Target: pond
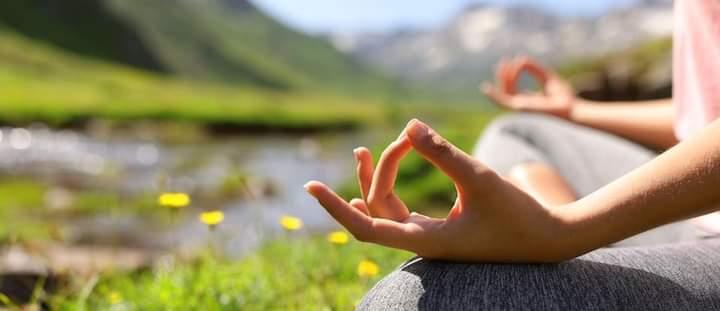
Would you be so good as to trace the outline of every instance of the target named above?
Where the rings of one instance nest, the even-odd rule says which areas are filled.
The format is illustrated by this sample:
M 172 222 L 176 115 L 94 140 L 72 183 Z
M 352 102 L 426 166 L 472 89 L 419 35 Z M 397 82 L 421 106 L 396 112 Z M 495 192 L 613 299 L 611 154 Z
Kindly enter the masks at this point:
M 306 194 L 302 186 L 310 179 L 316 179 L 337 186 L 351 179 L 355 170 L 351 150 L 359 144 L 371 141 L 371 135 L 352 133 L 308 135 L 303 136 L 285 135 L 224 136 L 198 140 L 191 143 L 170 143 L 134 137 L 100 137 L 76 131 L 54 130 L 40 126 L 27 128 L 0 128 L 0 175 L 29 176 L 53 184 L 69 184 L 77 187 L 106 189 L 129 196 L 141 193 L 159 193 L 166 191 L 194 193 L 223 186 L 222 182 L 234 173 L 250 177 L 247 195 L 217 203 L 193 197 L 191 214 L 178 220 L 176 224 L 162 229 L 139 218 L 104 215 L 67 220 L 63 224 L 76 240 L 106 240 L 128 239 L 147 246 L 191 250 L 207 244 L 210 239 L 215 243 L 220 243 L 227 254 L 237 256 L 253 249 L 263 240 L 283 233 L 277 221 L 283 215 L 291 215 L 303 219 L 305 233 L 329 230 L 338 227 L 313 198 Z M 207 205 L 224 210 L 226 220 L 212 233 L 194 217 Z

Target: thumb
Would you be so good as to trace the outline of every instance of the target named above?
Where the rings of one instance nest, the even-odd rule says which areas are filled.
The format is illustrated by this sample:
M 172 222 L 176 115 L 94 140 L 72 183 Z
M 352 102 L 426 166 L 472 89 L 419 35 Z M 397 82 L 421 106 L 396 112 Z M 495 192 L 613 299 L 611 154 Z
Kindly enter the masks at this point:
M 424 158 L 440 169 L 461 187 L 465 188 L 473 183 L 477 170 L 488 170 L 483 165 L 461 150 L 450 143 L 421 121 L 417 120 L 412 120 L 407 127 L 407 134 L 410 141 L 415 150 Z
M 481 92 L 493 102 L 501 106 L 507 106 L 508 101 L 508 96 L 502 92 L 495 86 L 491 84 L 486 82 L 486 83 L 481 84 L 480 88 Z

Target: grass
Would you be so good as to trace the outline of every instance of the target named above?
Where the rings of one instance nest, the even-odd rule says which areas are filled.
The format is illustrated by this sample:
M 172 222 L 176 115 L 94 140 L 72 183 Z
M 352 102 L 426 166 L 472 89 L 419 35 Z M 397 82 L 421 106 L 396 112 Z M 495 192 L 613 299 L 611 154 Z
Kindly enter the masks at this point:
M 10 177 L 1 177 L 0 182 L 0 244 L 18 241 L 61 240 L 62 236 L 58 224 L 64 220 L 76 217 L 86 217 L 102 215 L 111 216 L 131 216 L 151 221 L 160 225 L 166 225 L 178 216 L 173 211 L 158 206 L 156 193 L 145 193 L 129 196 L 105 189 L 67 189 L 60 187 L 54 187 L 46 183 L 28 178 Z M 212 199 L 222 200 L 226 197 L 232 197 L 236 195 L 219 192 L 205 195 Z
M 33 122 L 42 122 L 54 126 L 72 126 L 98 119 L 121 123 L 145 120 L 197 124 L 210 127 L 261 128 L 294 130 L 374 127 L 390 140 L 410 117 L 418 117 L 428 122 L 454 143 L 468 151 L 492 114 L 470 106 L 412 104 L 402 105 L 359 97 L 351 97 L 312 90 L 282 91 L 246 86 L 234 88 L 227 85 L 186 80 L 89 59 L 20 36 L 0 26 L 0 123 L 21 125 Z M 409 253 L 352 241 L 346 245 L 332 245 L 324 237 L 288 238 L 270 242 L 256 253 L 235 262 L 208 255 L 194 261 L 158 266 L 150 270 L 101 275 L 97 282 L 67 287 L 47 300 L 54 310 L 126 309 L 145 310 L 183 310 L 192 309 L 215 310 L 342 310 L 351 309 L 371 286 L 403 261 L 411 257 Z M 157 208 L 153 193 L 129 198 L 101 189 L 73 189 L 73 202 L 59 210 L 50 209 L 48 196 L 55 188 L 29 179 L 3 178 L 0 184 L 0 242 L 51 239 L 57 238 L 53 222 L 58 213 L 75 216 L 128 213 L 145 217 L 162 217 L 166 210 Z M 403 163 L 397 185 L 399 193 L 413 209 L 434 211 L 440 215 L 452 203 L 454 190 L 449 180 L 416 155 L 410 155 Z M 368 259 L 380 265 L 380 274 L 368 279 L 357 275 L 358 262 Z M 233 195 L 232 189 L 245 182 L 240 175 L 224 179 L 217 195 Z M 372 150 L 379 154 L 383 145 Z
M 22 38 L 0 29 L 0 123 L 20 124 L 43 122 L 56 126 L 72 125 L 95 119 L 106 119 L 121 123 L 142 120 L 157 120 L 221 127 L 297 130 L 372 127 L 391 128 L 395 131 L 411 117 L 419 117 L 439 126 L 440 132 L 468 152 L 484 125 L 495 114 L 482 111 L 481 106 L 409 104 L 403 105 L 364 101 L 331 95 L 279 92 L 246 87 L 235 89 L 224 86 L 179 80 L 130 68 L 83 59 Z M 452 201 L 453 187 L 442 175 L 416 156 L 411 155 L 402 165 L 397 190 L 407 198 L 409 204 L 420 209 Z M 345 194 L 357 196 L 357 192 L 346 186 Z M 379 155 L 382 146 L 374 149 Z
M 316 310 L 345 310 L 354 308 L 363 295 L 380 279 L 410 257 L 410 253 L 359 242 L 352 240 L 346 245 L 332 245 L 323 236 L 305 237 L 293 237 L 288 235 L 267 244 L 255 253 L 236 261 L 208 255 L 189 262 L 178 261 L 171 264 L 162 264 L 148 270 L 103 274 L 95 281 L 68 286 L 44 299 L 55 310 Z M 411 208 L 435 215 L 443 215 L 454 199 L 454 188 L 446 177 L 415 154 L 410 154 L 402 164 L 397 184 L 399 194 Z M 419 116 L 438 129 L 441 134 L 466 151 L 470 151 L 477 137 L 493 114 L 470 114 L 459 111 L 456 115 L 433 113 Z M 48 188 L 30 181 L 12 180 L 0 183 L 0 215 L 5 219 L 16 219 L 3 213 L 3 207 L 24 205 L 23 213 L 40 206 Z M 82 195 L 73 208 L 86 213 L 115 213 L 119 210 L 105 203 L 116 198 L 106 193 L 90 192 Z M 373 277 L 360 277 L 357 273 L 357 266 L 363 259 L 378 263 L 380 273 Z M 151 214 L 159 209 L 151 201 L 150 210 L 144 209 L 142 204 L 135 205 L 138 216 Z M 348 192 L 355 191 L 356 186 L 348 184 Z M 226 182 L 232 184 L 243 182 L 232 179 Z M 397 115 L 402 116 L 408 112 L 398 110 Z M 382 148 L 373 148 L 377 154 Z M 42 231 L 50 228 L 38 226 Z M 26 224 L 25 219 L 16 222 Z
M 19 1 L 6 1 L 0 4 L 0 23 L 26 36 L 50 42 L 55 46 L 87 56 L 108 61 L 130 64 L 140 68 L 169 73 L 196 80 L 224 82 L 275 89 L 314 89 L 354 94 L 392 91 L 391 81 L 335 49 L 326 40 L 297 32 L 274 20 L 245 1 L 233 0 L 177 1 L 111 0 L 77 0 L 70 3 Z
M 40 214 L 41 208 L 44 204 L 44 196 L 47 189 L 44 185 L 27 180 L 4 180 L 0 182 L 0 217 L 3 221 L 0 227 L 0 243 L 4 241 L 20 239 L 46 239 L 50 237 L 51 233 L 51 227 L 41 218 Z
M 58 292 L 35 295 L 55 310 L 105 310 L 109 309 L 140 310 L 344 310 L 353 308 L 362 296 L 383 276 L 390 272 L 413 254 L 351 240 L 344 245 L 332 244 L 323 236 L 304 236 L 289 232 L 281 238 L 270 242 L 255 253 L 236 261 L 221 258 L 209 251 L 198 259 L 190 261 L 177 261 L 171 264 L 161 264 L 149 270 L 101 274 L 96 280 L 72 278 Z M 48 208 L 48 197 L 51 187 L 29 179 L 5 178 L 0 181 L 0 230 L 0 241 L 8 242 L 45 240 L 59 238 L 53 223 L 53 211 Z M 62 210 L 63 214 L 84 215 L 104 214 L 111 215 L 132 213 L 144 218 L 168 212 L 156 205 L 154 197 L 120 198 L 116 194 L 100 191 L 83 190 L 75 193 L 71 204 Z M 366 259 L 378 264 L 380 273 L 365 278 L 357 274 L 358 264 Z
M 230 0 L 175 3 L 171 5 L 160 2 L 116 0 L 109 7 L 119 15 L 130 21 L 171 69 L 179 74 L 250 83 L 273 88 L 307 88 L 340 91 L 344 93 L 356 95 L 372 93 L 383 93 L 393 90 L 392 81 L 382 76 L 348 56 L 338 51 L 326 40 L 306 35 L 291 29 L 256 9 L 251 4 L 241 7 L 229 5 Z
M 302 91 L 275 91 L 245 86 L 236 88 L 226 85 L 183 80 L 118 65 L 89 60 L 19 36 L 0 27 L 0 122 L 15 124 L 42 122 L 57 126 L 73 125 L 94 119 L 106 119 L 124 121 L 151 120 L 167 120 L 207 125 L 244 128 L 318 129 L 351 128 L 384 121 L 383 110 L 381 103 L 320 92 Z
M 411 257 L 410 253 L 352 241 L 344 245 L 333 245 L 321 237 L 291 239 L 287 237 L 265 246 L 257 253 L 238 261 L 221 260 L 209 255 L 194 262 L 163 266 L 150 271 L 119 274 L 110 274 L 102 276 L 86 295 L 68 294 L 55 296 L 50 302 L 60 310 L 106 310 L 114 308 L 128 310 L 351 310 L 365 293 L 383 276 Z M 370 260 L 378 264 L 380 273 L 373 277 L 360 277 L 356 271 L 361 260 Z

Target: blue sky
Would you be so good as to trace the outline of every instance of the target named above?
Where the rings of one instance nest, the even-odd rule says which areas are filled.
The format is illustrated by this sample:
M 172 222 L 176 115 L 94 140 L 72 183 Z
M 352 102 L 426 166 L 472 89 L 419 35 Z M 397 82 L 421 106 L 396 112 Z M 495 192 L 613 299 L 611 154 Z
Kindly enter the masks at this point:
M 495 5 L 509 5 L 522 4 L 535 6 L 556 13 L 566 15 L 588 15 L 601 14 L 610 8 L 628 4 L 634 0 L 450 0 L 250 0 L 265 11 L 289 25 L 308 32 L 345 31 L 380 31 L 401 28 L 426 28 L 435 26 L 443 23 L 456 14 L 463 8 L 473 3 L 489 3 Z

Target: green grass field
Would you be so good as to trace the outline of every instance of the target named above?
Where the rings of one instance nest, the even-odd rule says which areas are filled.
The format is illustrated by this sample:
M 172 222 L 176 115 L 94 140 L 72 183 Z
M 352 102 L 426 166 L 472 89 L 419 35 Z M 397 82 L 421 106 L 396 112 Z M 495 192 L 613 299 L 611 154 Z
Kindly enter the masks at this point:
M 233 127 L 298 129 L 349 128 L 383 120 L 383 110 L 379 102 L 325 93 L 305 91 L 275 91 L 246 86 L 235 88 L 227 85 L 179 79 L 121 66 L 85 59 L 21 37 L 0 28 L 0 123 L 21 124 L 31 122 L 44 122 L 58 126 L 77 124 L 92 119 L 105 119 L 125 121 L 142 120 L 164 120 Z
M 160 224 L 167 224 L 174 216 L 170 210 L 157 207 L 157 194 L 145 193 L 129 197 L 120 194 L 109 190 L 91 189 L 67 189 L 54 187 L 44 182 L 28 178 L 8 177 L 1 177 L 0 182 L 0 245 L 7 243 L 21 242 L 42 241 L 61 238 L 58 225 L 59 220 L 77 217 L 84 217 L 101 215 L 110 216 L 132 216 L 153 221 Z M 57 199 L 59 192 L 65 199 Z
M 352 95 L 400 92 L 395 83 L 377 72 L 335 49 L 327 40 L 299 32 L 275 20 L 246 0 L 162 1 L 127 0 L 77 0 L 70 2 L 59 0 L 43 1 L 5 1 L 0 4 L 0 24 L 17 33 L 44 41 L 86 57 L 130 65 L 157 72 L 164 72 L 189 79 L 284 90 L 312 89 L 318 91 L 335 91 Z
M 362 296 L 381 278 L 410 257 L 410 253 L 358 242 L 351 239 L 348 244 L 338 245 L 328 242 L 324 236 L 304 237 L 288 232 L 286 237 L 268 243 L 257 252 L 236 261 L 208 255 L 192 261 L 178 261 L 171 265 L 160 265 L 148 270 L 118 273 L 105 273 L 92 280 L 72 280 L 72 284 L 46 296 L 39 293 L 36 297 L 59 310 L 342 310 L 352 309 Z M 46 202 L 48 187 L 31 180 L 8 179 L 0 183 L 0 241 L 30 241 L 53 239 L 52 219 L 47 217 Z M 412 152 L 402 164 L 397 184 L 398 192 L 410 208 L 434 215 L 444 216 L 454 199 L 454 189 L 452 183 L 436 169 Z M 164 217 L 166 210 L 158 207 L 150 195 L 123 201 L 111 192 L 83 191 L 75 194 L 75 203 L 66 210 L 83 215 L 104 213 L 113 215 L 121 212 Z M 451 118 L 457 122 L 451 123 L 438 115 L 431 121 L 443 135 L 465 150 L 469 150 L 491 114 L 478 114 L 473 117 Z M 370 260 L 380 267 L 376 276 L 358 276 L 358 265 L 364 260 Z M 353 181 L 349 181 L 343 194 L 348 198 L 357 194 L 357 188 Z M 372 149 L 379 154 L 384 144 Z
M 102 275 L 90 288 L 68 294 L 57 294 L 49 300 L 59 310 L 349 310 L 354 308 L 364 294 L 383 276 L 390 272 L 404 261 L 412 257 L 410 253 L 394 250 L 350 240 L 347 244 L 341 245 L 332 244 L 323 237 L 305 238 L 293 238 L 287 237 L 267 245 L 257 253 L 238 261 L 221 260 L 208 256 L 193 262 L 168 265 L 141 272 Z M 376 276 L 371 272 L 360 276 L 357 266 L 363 261 L 371 261 L 379 267 Z
M 161 264 L 147 270 L 114 273 L 106 271 L 93 278 L 72 278 L 57 291 L 50 293 L 35 292 L 36 301 L 42 301 L 52 306 L 54 310 L 253 310 L 350 310 L 371 286 L 405 260 L 411 257 L 410 253 L 359 242 L 351 239 L 340 244 L 331 243 L 325 236 L 308 236 L 287 230 L 283 237 L 268 242 L 256 252 L 238 260 L 226 259 L 213 251 L 209 243 L 207 252 L 195 260 L 179 259 L 171 264 Z M 0 179 L 0 244 L 29 243 L 62 239 L 53 222 L 58 212 L 47 208 L 48 186 L 29 179 Z M 120 198 L 117 194 L 94 191 L 80 191 L 75 193 L 73 203 L 60 211 L 66 217 L 68 213 L 76 215 L 133 215 L 147 219 L 153 217 L 160 225 L 177 216 L 168 214 L 171 210 L 157 206 L 155 197 L 145 195 L 135 198 Z M 358 265 L 364 261 L 370 261 L 378 266 L 378 272 L 359 276 Z M 14 302 L 0 292 L 0 302 L 13 307 Z

